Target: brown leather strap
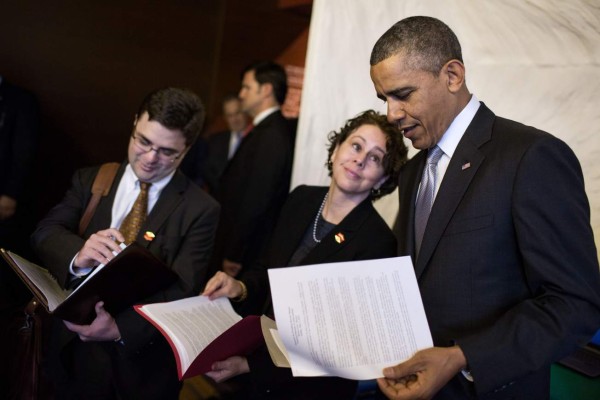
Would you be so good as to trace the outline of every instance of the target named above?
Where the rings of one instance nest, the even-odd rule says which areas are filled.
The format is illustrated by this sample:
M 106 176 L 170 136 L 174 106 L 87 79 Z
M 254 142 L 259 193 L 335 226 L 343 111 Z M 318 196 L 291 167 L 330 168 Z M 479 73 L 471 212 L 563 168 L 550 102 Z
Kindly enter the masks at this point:
M 112 162 L 114 163 L 106 163 L 101 166 L 96 176 L 91 189 L 92 196 L 84 213 L 80 221 L 79 228 L 79 236 L 83 235 L 93 216 L 101 198 L 102 197 L 107 195 L 110 190 L 120 164 Z

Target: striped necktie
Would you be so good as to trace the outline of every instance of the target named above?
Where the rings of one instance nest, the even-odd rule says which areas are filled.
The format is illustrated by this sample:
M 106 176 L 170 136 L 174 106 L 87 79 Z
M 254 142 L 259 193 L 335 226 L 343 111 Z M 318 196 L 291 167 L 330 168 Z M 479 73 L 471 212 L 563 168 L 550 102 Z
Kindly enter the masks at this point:
M 416 202 L 415 221 L 415 247 L 417 258 L 419 252 L 426 227 L 435 196 L 435 190 L 437 182 L 437 164 L 444 153 L 437 145 L 433 148 L 428 150 L 428 154 L 426 164 L 423 173 L 420 187 Z
M 138 233 L 146 219 L 148 206 L 148 193 L 151 183 L 144 182 L 140 182 L 140 192 L 133 205 L 130 211 L 121 224 L 120 231 L 125 238 L 125 243 L 129 244 L 135 241 Z

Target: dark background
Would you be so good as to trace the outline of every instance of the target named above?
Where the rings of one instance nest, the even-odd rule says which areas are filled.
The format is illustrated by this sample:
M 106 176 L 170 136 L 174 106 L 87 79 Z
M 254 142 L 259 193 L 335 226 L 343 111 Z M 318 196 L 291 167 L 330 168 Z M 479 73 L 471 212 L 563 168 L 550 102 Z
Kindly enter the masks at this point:
M 34 218 L 39 219 L 60 199 L 69 185 L 71 175 L 76 168 L 124 159 L 134 114 L 143 97 L 156 88 L 167 86 L 187 87 L 200 94 L 209 112 L 204 135 L 223 127 L 220 101 L 225 92 L 238 92 L 240 71 L 249 62 L 260 59 L 272 59 L 289 66 L 304 66 L 311 7 L 311 0 L 132 0 L 80 1 L 56 0 L 51 2 L 12 0 L 3 0 L 0 4 L 0 76 L 34 93 L 40 105 L 42 129 L 40 133 L 34 180 Z

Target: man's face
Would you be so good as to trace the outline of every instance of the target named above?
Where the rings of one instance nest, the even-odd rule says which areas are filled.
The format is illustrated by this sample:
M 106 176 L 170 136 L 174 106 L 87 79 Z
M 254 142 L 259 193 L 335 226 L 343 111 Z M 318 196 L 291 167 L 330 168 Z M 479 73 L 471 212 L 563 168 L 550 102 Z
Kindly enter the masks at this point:
M 242 110 L 241 102 L 237 99 L 233 99 L 225 102 L 223 106 L 223 113 L 227 124 L 229 129 L 233 132 L 241 132 L 246 128 L 247 124 L 247 116 Z
M 137 119 L 128 149 L 128 160 L 139 180 L 146 182 L 156 182 L 165 177 L 175 170 L 180 164 L 184 154 L 183 153 L 187 150 L 183 133 L 179 130 L 172 130 L 168 129 L 156 121 L 150 121 L 147 111 Z M 149 146 L 153 148 L 147 151 L 146 150 Z
M 242 110 L 254 118 L 261 110 L 260 109 L 264 96 L 263 86 L 258 83 L 255 78 L 255 72 L 252 70 L 245 73 L 243 77 L 239 97 L 242 102 Z
M 454 118 L 452 100 L 452 95 L 448 89 L 448 82 L 443 68 L 439 75 L 435 76 L 429 72 L 408 68 L 402 60 L 402 54 L 396 54 L 371 67 L 370 74 L 379 98 L 387 102 L 387 116 L 388 120 L 402 130 L 405 137 L 411 141 L 413 146 L 418 149 L 428 149 L 437 144 Z

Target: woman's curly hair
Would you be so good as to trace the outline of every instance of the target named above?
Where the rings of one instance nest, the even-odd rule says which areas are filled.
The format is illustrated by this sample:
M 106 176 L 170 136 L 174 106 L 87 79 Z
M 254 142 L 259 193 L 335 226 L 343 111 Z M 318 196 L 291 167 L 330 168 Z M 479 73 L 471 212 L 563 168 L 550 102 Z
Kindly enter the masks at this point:
M 328 160 L 326 164 L 329 171 L 330 178 L 332 174 L 332 168 L 331 157 L 336 147 L 340 145 L 355 131 L 361 126 L 366 125 L 372 125 L 378 127 L 386 135 L 386 153 L 382 160 L 382 164 L 384 171 L 384 176 L 389 176 L 378 190 L 372 189 L 371 194 L 372 201 L 394 191 L 395 187 L 397 186 L 398 176 L 401 166 L 407 161 L 408 150 L 403 141 L 403 136 L 400 130 L 391 123 L 388 122 L 386 116 L 379 113 L 373 110 L 367 110 L 348 120 L 344 126 L 338 131 L 333 131 L 328 134 L 329 147 L 328 148 Z

